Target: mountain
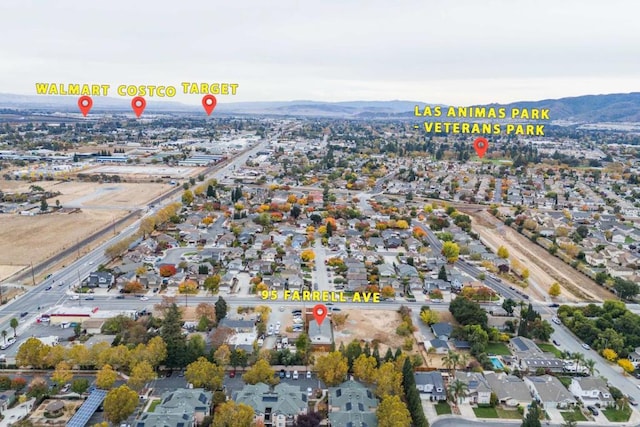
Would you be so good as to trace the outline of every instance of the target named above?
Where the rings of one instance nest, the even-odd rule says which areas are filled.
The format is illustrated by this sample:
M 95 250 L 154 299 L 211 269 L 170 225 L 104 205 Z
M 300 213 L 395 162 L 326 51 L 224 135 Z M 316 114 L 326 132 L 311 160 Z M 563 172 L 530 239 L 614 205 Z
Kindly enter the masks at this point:
M 413 119 L 415 105 L 422 107 L 433 104 L 417 101 L 396 100 L 392 101 L 364 101 L 324 102 L 305 100 L 270 102 L 235 102 L 225 103 L 221 97 L 213 113 L 228 115 L 260 115 L 283 116 L 326 117 L 361 119 L 387 118 L 392 119 Z M 550 120 L 563 120 L 580 123 L 615 122 L 640 122 L 640 92 L 623 94 L 592 95 L 535 101 L 523 101 L 506 104 L 489 104 L 484 107 L 527 108 L 550 109 Z M 78 112 L 75 98 L 67 96 L 47 96 L 0 94 L 0 108 L 70 112 Z M 153 102 L 153 98 L 148 98 L 145 112 L 153 113 L 177 112 L 203 114 L 202 107 L 198 105 L 188 105 L 172 101 L 161 101 Z M 95 97 L 92 112 L 119 111 L 131 111 L 130 100 L 121 98 Z

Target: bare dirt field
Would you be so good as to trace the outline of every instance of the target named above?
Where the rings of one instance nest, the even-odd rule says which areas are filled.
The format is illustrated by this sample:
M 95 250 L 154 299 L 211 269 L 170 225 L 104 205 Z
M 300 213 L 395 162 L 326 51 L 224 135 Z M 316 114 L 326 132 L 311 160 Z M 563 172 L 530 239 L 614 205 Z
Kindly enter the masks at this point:
M 59 200 L 63 207 L 79 207 L 81 212 L 69 213 L 53 213 L 33 216 L 9 215 L 1 215 L 0 226 L 0 267 L 0 281 L 22 266 L 40 263 L 93 233 L 121 218 L 131 210 L 145 206 L 152 199 L 167 191 L 171 186 L 163 184 L 136 184 L 128 183 L 104 184 L 73 182 L 54 182 L 44 181 L 35 183 L 48 190 L 59 191 L 63 194 L 47 201 L 51 207 L 55 205 L 55 200 Z M 2 184 L 11 183 L 14 191 L 28 191 L 31 183 L 19 181 L 6 181 Z
M 379 351 L 383 356 L 389 346 L 394 350 L 403 346 L 405 337 L 402 337 L 396 334 L 396 328 L 401 324 L 400 315 L 396 311 L 382 310 L 343 310 L 342 313 L 347 314 L 348 317 L 344 326 L 334 331 L 334 339 L 337 349 L 342 342 L 346 347 L 351 341 L 355 340 L 371 343 L 374 339 L 380 342 Z M 408 353 L 412 354 L 417 352 L 417 345 L 414 343 L 414 350 Z
M 485 211 L 477 213 L 469 213 L 473 220 L 472 225 L 473 230 L 479 234 L 484 242 L 495 252 L 499 246 L 503 245 L 508 249 L 510 257 L 514 257 L 530 270 L 530 280 L 535 281 L 545 294 L 537 296 L 544 298 L 551 284 L 558 282 L 562 286 L 563 292 L 560 299 L 565 301 L 588 300 L 600 300 L 611 299 L 613 295 L 582 274 L 576 271 L 561 260 L 550 254 L 543 248 L 532 242 L 511 228 L 503 225 L 500 221 Z M 531 294 L 541 294 L 531 286 L 526 291 Z

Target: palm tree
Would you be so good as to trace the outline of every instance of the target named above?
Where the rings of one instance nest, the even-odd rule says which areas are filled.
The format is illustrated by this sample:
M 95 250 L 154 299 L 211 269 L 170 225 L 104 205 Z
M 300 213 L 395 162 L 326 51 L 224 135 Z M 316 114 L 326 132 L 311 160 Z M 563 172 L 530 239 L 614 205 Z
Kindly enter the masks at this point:
M 592 359 L 586 359 L 588 360 L 584 361 L 584 365 L 588 370 L 589 376 L 593 376 L 595 372 L 599 372 L 595 367 L 596 362 Z
M 458 364 L 460 367 L 460 369 L 466 368 L 470 359 L 470 358 L 469 354 L 465 353 L 462 353 L 458 354 Z
M 462 403 L 462 399 L 467 396 L 468 389 L 468 385 L 461 381 L 456 379 L 453 383 L 450 384 L 450 388 L 451 392 L 455 398 L 456 404 Z
M 450 371 L 454 369 L 458 363 L 460 359 L 459 354 L 449 350 L 446 356 L 443 357 L 442 360 L 444 364 L 447 368 Z
M 585 358 L 584 354 L 580 352 L 577 352 L 573 354 L 573 360 L 575 361 L 576 365 L 576 373 L 579 373 L 579 371 L 581 364 L 584 365 L 585 359 Z
M 428 365 L 430 366 L 432 362 L 433 354 L 434 354 L 436 350 L 435 347 L 430 346 L 426 351 L 427 352 L 428 360 Z
M 18 336 L 17 335 L 17 328 L 19 324 L 18 319 L 14 318 L 13 317 L 10 321 L 10 327 L 13 328 L 14 332 L 14 337 Z
M 3 338 L 4 344 L 6 344 L 6 340 L 7 332 L 6 330 L 2 330 L 1 334 Z

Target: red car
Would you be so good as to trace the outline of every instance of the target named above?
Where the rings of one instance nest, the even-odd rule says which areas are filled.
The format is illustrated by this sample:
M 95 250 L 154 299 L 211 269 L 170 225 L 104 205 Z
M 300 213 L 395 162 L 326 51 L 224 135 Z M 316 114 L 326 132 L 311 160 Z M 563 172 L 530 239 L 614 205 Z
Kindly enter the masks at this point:
M 236 371 L 232 371 L 230 372 L 229 373 L 229 378 L 234 378 L 236 373 L 234 372 Z

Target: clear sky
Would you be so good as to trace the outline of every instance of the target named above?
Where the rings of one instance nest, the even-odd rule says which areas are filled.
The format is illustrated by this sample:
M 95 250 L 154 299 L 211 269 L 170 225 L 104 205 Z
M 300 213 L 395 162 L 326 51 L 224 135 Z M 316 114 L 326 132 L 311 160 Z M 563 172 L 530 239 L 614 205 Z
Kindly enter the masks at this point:
M 220 97 L 226 102 L 310 99 L 324 101 L 399 99 L 450 104 L 465 104 L 533 100 L 590 94 L 640 91 L 640 2 L 633 0 L 431 0 L 419 1 L 389 0 L 325 0 L 171 1 L 3 0 L 0 5 L 0 93 L 35 94 L 35 81 L 110 84 L 113 92 L 118 84 L 162 84 L 179 86 L 182 81 L 239 83 L 237 96 Z M 182 102 L 199 103 L 201 97 L 190 95 L 173 98 Z

